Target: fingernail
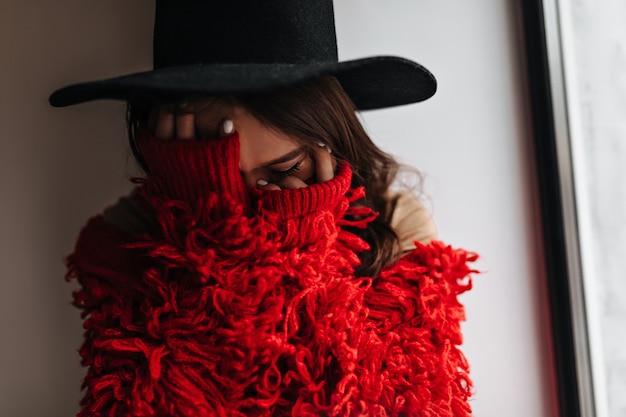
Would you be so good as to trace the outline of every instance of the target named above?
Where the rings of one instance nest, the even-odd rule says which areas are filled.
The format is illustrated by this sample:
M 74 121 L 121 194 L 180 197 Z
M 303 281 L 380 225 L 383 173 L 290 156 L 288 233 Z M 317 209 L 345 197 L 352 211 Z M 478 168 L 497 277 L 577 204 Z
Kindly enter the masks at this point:
M 234 125 L 233 121 L 229 119 L 225 119 L 222 124 L 222 129 L 225 134 L 232 134 L 234 131 Z
M 257 179 L 257 186 L 266 186 L 268 183 L 269 182 L 263 179 L 259 179 L 258 181 Z
M 330 147 L 328 147 L 326 148 L 329 154 L 332 154 L 332 149 L 331 151 Z
M 318 142 L 317 145 L 321 147 L 325 147 L 325 144 L 321 142 Z

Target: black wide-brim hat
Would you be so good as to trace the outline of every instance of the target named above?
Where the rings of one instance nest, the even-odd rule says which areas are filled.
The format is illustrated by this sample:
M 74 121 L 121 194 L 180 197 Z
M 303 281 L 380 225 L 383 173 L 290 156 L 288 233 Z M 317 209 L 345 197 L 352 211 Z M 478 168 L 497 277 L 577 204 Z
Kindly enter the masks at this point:
M 71 85 L 55 91 L 49 99 L 52 106 L 61 107 L 98 99 L 130 100 L 143 94 L 235 95 L 260 93 L 327 75 L 335 76 L 359 110 L 382 108 L 418 102 L 428 99 L 436 92 L 436 80 L 428 70 L 413 61 L 399 57 L 381 56 L 339 62 L 338 57 L 332 0 L 156 0 L 153 52 L 153 70 L 107 79 Z

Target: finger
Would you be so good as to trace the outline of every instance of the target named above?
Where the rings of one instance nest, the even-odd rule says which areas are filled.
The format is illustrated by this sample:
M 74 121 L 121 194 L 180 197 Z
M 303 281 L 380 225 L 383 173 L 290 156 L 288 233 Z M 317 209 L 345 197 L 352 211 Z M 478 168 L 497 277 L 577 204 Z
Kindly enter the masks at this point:
M 184 113 L 176 115 L 176 135 L 177 139 L 190 140 L 195 137 L 195 124 L 194 120 L 195 118 L 193 113 Z
M 271 190 L 273 191 L 277 191 L 282 189 L 277 185 L 272 183 L 268 183 L 266 180 L 260 179 L 257 182 L 257 189 L 267 191 Z
M 282 189 L 296 189 L 308 187 L 306 183 L 300 179 L 294 176 L 288 176 L 284 178 L 277 182 L 277 185 Z
M 158 117 L 156 123 L 156 127 L 154 130 L 155 137 L 159 139 L 164 139 L 166 140 L 174 138 L 174 115 L 170 112 L 166 111 L 163 107 L 160 107 L 158 111 Z
M 153 133 L 156 131 L 157 123 L 159 119 L 159 114 L 160 108 L 161 107 L 156 105 L 151 108 L 147 123 L 148 129 Z
M 331 154 L 327 145 L 314 147 L 314 155 L 315 163 L 316 179 L 318 183 L 328 181 L 334 177 L 333 158 Z

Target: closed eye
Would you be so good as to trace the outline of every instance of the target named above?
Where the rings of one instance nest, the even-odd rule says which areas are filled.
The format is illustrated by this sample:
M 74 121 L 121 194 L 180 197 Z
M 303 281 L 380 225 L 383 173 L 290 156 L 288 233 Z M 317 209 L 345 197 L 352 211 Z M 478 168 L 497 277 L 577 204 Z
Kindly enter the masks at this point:
M 303 161 L 304 160 L 300 160 L 292 166 L 288 168 L 285 170 L 271 170 L 274 177 L 277 177 L 274 179 L 281 179 L 292 175 L 299 171 L 302 165 Z

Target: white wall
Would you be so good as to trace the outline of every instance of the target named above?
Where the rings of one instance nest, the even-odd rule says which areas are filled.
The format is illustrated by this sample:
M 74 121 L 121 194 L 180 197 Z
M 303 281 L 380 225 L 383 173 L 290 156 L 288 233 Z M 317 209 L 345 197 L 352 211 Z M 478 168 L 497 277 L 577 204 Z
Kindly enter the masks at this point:
M 465 351 L 471 363 L 476 392 L 473 404 L 476 416 L 554 416 L 546 309 L 529 152 L 529 125 L 516 9 L 509 1 L 485 0 L 448 2 L 417 0 L 338 0 L 336 5 L 340 58 L 344 59 L 383 53 L 410 57 L 431 69 L 440 81 L 437 96 L 425 103 L 365 114 L 365 123 L 381 146 L 426 173 L 425 188 L 442 240 L 481 253 L 483 274 L 475 278 L 475 288 L 463 298 L 467 308 Z M 77 410 L 81 372 L 76 351 L 82 339 L 78 311 L 69 305 L 71 286 L 63 281 L 62 257 L 71 251 L 76 233 L 87 218 L 128 190 L 122 104 L 111 102 L 96 102 L 64 109 L 53 109 L 47 106 L 47 95 L 55 88 L 70 82 L 106 77 L 148 68 L 151 49 L 152 0 L 79 1 L 75 0 L 25 2 L 6 0 L 0 3 L 1 20 L 0 121 L 3 131 L 0 180 L 2 194 L 0 318 L 0 416 L 69 416 Z
M 339 45 L 342 59 L 374 54 L 394 54 L 410 58 L 429 68 L 439 80 L 439 90 L 432 99 L 423 103 L 366 114 L 366 122 L 373 135 L 383 147 L 426 174 L 425 188 L 442 241 L 478 252 L 483 257 L 478 267 L 485 273 L 475 278 L 475 288 L 464 297 L 468 319 L 464 327 L 465 351 L 471 364 L 476 393 L 473 405 L 475 416 L 555 416 L 548 324 L 543 273 L 540 264 L 540 236 L 537 229 L 532 165 L 530 159 L 531 130 L 526 92 L 519 6 L 513 2 L 497 0 L 439 1 L 396 0 L 392 2 L 376 0 L 342 0 L 336 4 Z

